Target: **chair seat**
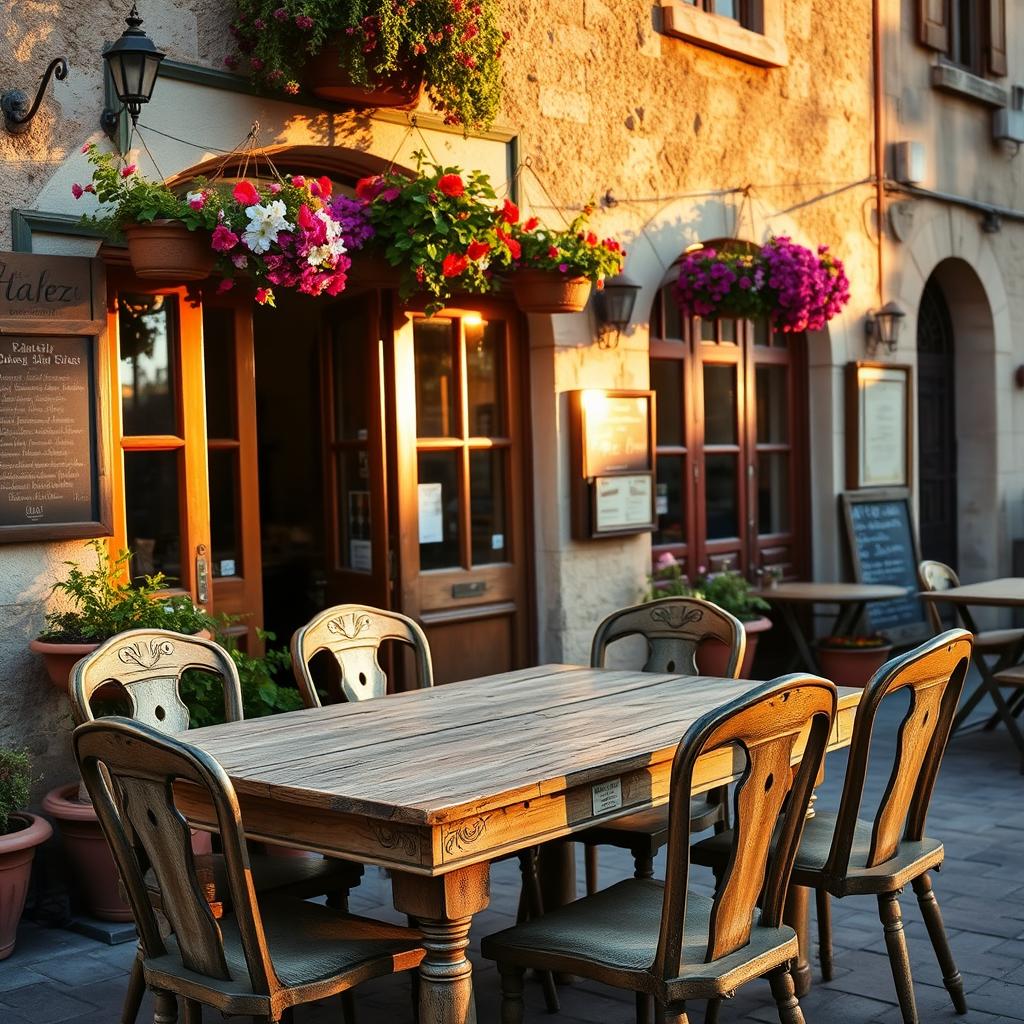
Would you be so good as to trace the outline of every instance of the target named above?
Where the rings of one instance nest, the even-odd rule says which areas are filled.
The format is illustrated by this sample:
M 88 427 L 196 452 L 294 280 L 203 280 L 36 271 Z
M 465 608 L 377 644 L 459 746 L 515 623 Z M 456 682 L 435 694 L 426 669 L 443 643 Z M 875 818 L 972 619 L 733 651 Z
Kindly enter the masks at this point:
M 857 819 L 848 872 L 843 880 L 826 880 L 823 871 L 831 846 L 837 816 L 830 812 L 820 812 L 806 822 L 791 878 L 793 884 L 825 889 L 838 898 L 854 894 L 875 894 L 889 892 L 902 887 L 925 871 L 941 864 L 944 858 L 943 843 L 926 837 L 919 841 L 903 841 L 896 856 L 870 869 L 866 865 L 872 837 L 872 822 Z M 722 865 L 730 850 L 731 829 L 693 845 L 691 856 L 692 862 L 714 868 Z
M 610 846 L 636 851 L 653 858 L 668 841 L 668 804 L 659 807 L 647 809 L 622 816 L 610 821 L 587 829 L 570 838 L 589 844 Z M 704 794 L 690 798 L 690 832 L 700 832 L 706 830 L 723 818 L 724 809 L 721 803 Z
M 1017 665 L 995 674 L 994 678 L 999 685 L 1010 687 L 1024 687 L 1024 665 Z
M 563 971 L 638 991 L 652 991 L 653 981 L 649 973 L 656 955 L 664 895 L 664 882 L 650 879 L 629 879 L 527 922 L 482 939 L 482 952 L 485 957 L 522 966 Z M 769 928 L 754 924 L 748 945 L 712 963 L 705 963 L 712 901 L 692 892 L 688 894 L 680 976 L 652 993 L 665 1001 L 718 998 L 734 991 L 740 985 L 797 956 L 796 934 L 789 927 Z
M 282 896 L 260 899 L 259 907 L 270 957 L 277 975 L 288 990 L 282 993 L 278 1009 L 339 993 L 367 979 L 417 967 L 425 954 L 420 933 L 412 929 L 343 913 L 321 905 Z M 194 985 L 197 999 L 230 1014 L 269 1014 L 268 997 L 252 991 L 236 918 L 229 912 L 219 921 L 230 979 L 219 981 L 181 968 L 173 935 L 165 941 L 169 950 L 166 956 L 145 958 L 143 964 L 148 985 L 159 988 L 170 980 Z
M 976 654 L 995 654 L 1010 646 L 1019 642 L 1024 638 L 1024 629 L 1016 628 L 983 631 L 975 634 L 974 643 L 974 650 Z

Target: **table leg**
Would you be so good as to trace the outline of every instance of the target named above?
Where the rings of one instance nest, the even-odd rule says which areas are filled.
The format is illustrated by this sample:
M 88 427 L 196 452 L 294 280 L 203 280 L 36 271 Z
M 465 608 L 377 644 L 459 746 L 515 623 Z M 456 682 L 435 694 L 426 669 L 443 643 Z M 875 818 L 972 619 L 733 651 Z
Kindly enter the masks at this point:
M 416 919 L 422 934 L 426 955 L 419 968 L 419 1024 L 476 1024 L 476 1013 L 472 981 L 472 966 L 466 955 L 472 916 L 487 907 L 489 900 L 489 864 L 482 863 L 434 877 L 392 872 L 393 903 L 396 909 Z
M 809 992 L 811 985 L 809 924 L 809 898 L 811 890 L 806 887 L 790 884 L 783 915 L 784 922 L 796 932 L 799 946 L 798 958 L 793 964 L 791 971 L 797 995 L 800 999 Z
M 841 605 L 832 629 L 833 635 L 840 636 L 855 635 L 856 629 L 866 607 L 866 602 L 855 602 Z
M 780 600 L 776 605 L 793 639 L 797 652 L 797 657 L 794 661 L 803 663 L 803 667 L 808 671 L 814 673 L 818 671 L 813 653 L 800 627 L 790 603 Z

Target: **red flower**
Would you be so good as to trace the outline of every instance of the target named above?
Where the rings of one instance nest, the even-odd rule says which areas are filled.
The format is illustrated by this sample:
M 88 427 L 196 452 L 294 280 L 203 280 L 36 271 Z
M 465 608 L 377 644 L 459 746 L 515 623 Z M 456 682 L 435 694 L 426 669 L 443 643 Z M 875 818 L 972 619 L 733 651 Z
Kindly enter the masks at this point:
M 450 197 L 459 197 L 465 194 L 465 186 L 460 176 L 456 174 L 445 174 L 438 180 L 438 189 L 444 194 Z
M 467 254 L 469 258 L 474 261 L 480 260 L 483 257 L 490 251 L 490 244 L 480 241 L 472 241 L 467 248 Z
M 275 306 L 275 299 L 272 289 L 261 287 L 256 289 L 255 296 L 255 301 L 261 305 L 266 305 Z
M 517 223 L 520 215 L 518 207 L 506 197 L 501 213 L 501 220 L 510 225 Z
M 120 173 L 123 178 L 129 177 L 136 172 L 136 164 L 132 163 L 122 167 Z
M 355 186 L 355 190 L 357 197 L 368 202 L 373 200 L 381 191 L 384 184 L 383 179 L 379 176 L 369 176 L 359 180 Z
M 559 258 L 559 252 L 558 248 L 554 246 L 550 246 L 548 250 L 548 257 L 553 260 Z
M 586 240 L 587 244 L 591 246 L 596 246 L 598 241 L 598 236 L 592 231 L 587 233 Z
M 71 191 L 75 199 L 79 199 L 83 196 L 84 190 L 82 186 L 78 183 L 74 183 L 71 187 Z
M 225 224 L 219 224 L 214 230 L 212 234 L 211 245 L 214 250 L 220 252 L 228 252 L 238 244 L 239 240 L 239 236 L 233 232 Z
M 442 265 L 442 273 L 444 277 L 457 277 L 465 271 L 469 264 L 468 256 L 451 253 L 445 256 Z
M 521 259 L 521 245 L 515 238 L 496 227 L 496 233 L 501 241 L 507 249 L 511 257 L 516 260 Z
M 332 193 L 332 183 L 329 177 L 325 176 L 321 176 L 317 182 L 319 186 L 321 198 L 325 200 L 329 199 Z
M 539 219 L 536 217 L 531 217 L 523 224 L 523 229 L 528 232 L 534 231 L 539 225 Z
M 234 188 L 232 193 L 233 197 L 240 205 L 247 206 L 257 205 L 260 201 L 260 196 L 258 190 L 249 182 L 244 180 L 237 183 Z

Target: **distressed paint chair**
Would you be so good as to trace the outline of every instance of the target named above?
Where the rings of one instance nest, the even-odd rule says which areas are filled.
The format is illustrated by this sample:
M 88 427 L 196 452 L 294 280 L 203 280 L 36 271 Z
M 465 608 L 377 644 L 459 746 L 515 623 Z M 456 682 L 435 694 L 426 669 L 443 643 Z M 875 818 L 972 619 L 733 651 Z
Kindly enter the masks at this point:
M 964 630 L 949 630 L 879 668 L 866 688 L 855 718 L 844 785 L 837 814 L 818 811 L 807 823 L 793 869 L 792 884 L 814 888 L 817 892 L 822 971 L 827 981 L 832 972 L 831 930 L 828 897 L 875 894 L 904 1024 L 917 1024 L 918 1017 L 898 895 L 907 882 L 913 885 L 946 986 L 958 1014 L 967 1012 L 962 980 L 956 967 L 928 872 L 941 866 L 944 856 L 943 843 L 924 835 L 927 812 L 972 653 L 972 635 Z M 872 820 L 859 819 L 876 713 L 884 698 L 901 691 L 909 693 L 909 706 L 899 728 L 895 757 L 884 793 Z M 728 863 L 732 830 L 695 845 L 692 860 L 722 873 Z
M 592 642 L 591 666 L 604 668 L 608 649 L 613 642 L 637 635 L 647 641 L 642 671 L 697 675 L 696 653 L 701 643 L 707 640 L 722 642 L 729 649 L 726 675 L 736 679 L 743 660 L 746 642 L 744 628 L 738 619 L 710 602 L 695 598 L 669 597 L 617 611 L 599 625 Z M 653 874 L 653 859 L 668 840 L 668 808 L 662 807 L 626 815 L 572 837 L 585 843 L 587 890 L 591 894 L 597 890 L 597 848 L 602 845 L 628 849 L 633 854 L 636 878 L 650 878 Z M 720 830 L 728 825 L 728 807 L 723 789 L 695 797 L 690 809 L 691 831 L 699 832 L 713 826 Z
M 229 1015 L 245 1015 L 276 1024 L 291 1007 L 346 992 L 364 980 L 416 968 L 424 955 L 420 935 L 411 929 L 369 920 L 281 894 L 256 897 L 238 803 L 230 779 L 216 761 L 204 753 L 149 726 L 115 716 L 86 723 L 74 733 L 74 750 L 87 788 L 124 883 L 140 935 L 144 980 L 156 997 L 155 1022 L 174 1022 L 177 996 L 184 1000 L 184 1024 L 201 1024 L 203 1004 Z M 231 902 L 226 907 L 211 906 L 203 892 L 204 883 L 191 848 L 189 826 L 174 804 L 173 786 L 178 781 L 205 789 L 216 811 Z M 171 934 L 162 933 L 151 899 L 146 874 L 154 875 Z
M 219 677 L 223 687 L 225 721 L 240 721 L 243 717 L 241 686 L 234 661 L 222 647 L 210 640 L 167 631 L 144 629 L 127 631 L 112 638 L 73 666 L 70 690 L 72 713 L 77 725 L 94 720 L 93 700 L 101 690 L 128 703 L 130 717 L 167 734 L 185 733 L 189 727 L 189 713 L 180 693 L 181 676 L 189 669 L 198 669 Z M 363 869 L 358 865 L 318 858 L 285 858 L 254 854 L 251 858 L 254 885 L 259 893 L 287 891 L 294 895 L 315 896 L 331 892 L 345 892 L 358 882 Z M 141 960 L 135 960 L 122 1015 L 122 1024 L 132 1024 L 137 1016 L 144 989 Z M 226 866 L 220 854 L 200 855 L 199 866 L 211 878 L 214 893 L 227 892 Z M 161 909 L 157 889 L 150 891 L 157 909 Z
M 835 716 L 835 685 L 815 677 L 792 675 L 759 686 L 746 695 L 709 712 L 691 726 L 676 750 L 671 776 L 669 834 L 665 881 L 631 879 L 482 940 L 483 955 L 498 962 L 502 988 L 502 1024 L 519 1024 L 523 1020 L 522 977 L 527 967 L 566 971 L 655 999 L 661 1022 L 687 1024 L 686 1002 L 704 999 L 714 1004 L 750 980 L 768 975 L 782 1024 L 804 1024 L 789 967 L 798 954 L 797 933 L 781 922 L 789 876 L 806 817 L 806 811 Z M 689 808 L 696 765 L 703 755 L 730 746 L 746 764 L 734 796 L 737 829 L 730 834 L 730 859 L 713 899 L 688 891 L 690 852 Z M 796 771 L 790 765 L 803 735 L 807 742 Z

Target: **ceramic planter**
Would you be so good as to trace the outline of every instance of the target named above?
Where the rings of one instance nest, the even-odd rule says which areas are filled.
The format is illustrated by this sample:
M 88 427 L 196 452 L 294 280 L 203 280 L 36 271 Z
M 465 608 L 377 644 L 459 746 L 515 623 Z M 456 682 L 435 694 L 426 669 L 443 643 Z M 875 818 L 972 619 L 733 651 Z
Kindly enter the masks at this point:
M 517 270 L 508 280 L 519 309 L 528 313 L 575 313 L 583 310 L 589 298 L 592 285 L 590 280 L 585 277 L 572 277 L 555 270 Z
M 155 220 L 151 222 L 128 225 L 124 229 L 131 265 L 137 276 L 145 278 L 173 279 L 177 281 L 201 280 L 209 276 L 214 266 L 215 254 L 211 248 L 209 235 L 202 231 L 191 231 L 179 221 Z
M 353 81 L 348 70 L 347 52 L 350 48 L 339 35 L 330 39 L 316 55 L 308 59 L 303 69 L 303 84 L 307 90 L 322 98 L 356 108 L 381 108 L 412 109 L 418 105 L 423 91 L 422 67 L 412 62 L 387 76 L 373 80 L 368 87 Z
M 52 828 L 46 820 L 35 815 L 24 813 L 15 813 L 10 816 L 9 823 L 11 830 L 0 836 L 0 960 L 6 959 L 14 950 L 17 927 L 23 911 L 28 889 L 35 850 L 52 835 Z
M 832 647 L 819 643 L 816 651 L 818 664 L 822 675 L 838 685 L 861 687 L 866 686 L 873 674 L 889 659 L 892 649 L 891 645 L 855 648 L 843 647 Z
M 700 644 L 696 657 L 698 668 L 703 674 L 715 677 L 725 677 L 729 654 L 728 645 L 716 640 L 710 640 Z M 772 621 L 764 616 L 743 622 L 746 639 L 745 653 L 740 669 L 739 678 L 751 679 L 751 672 L 760 634 L 772 628 Z

